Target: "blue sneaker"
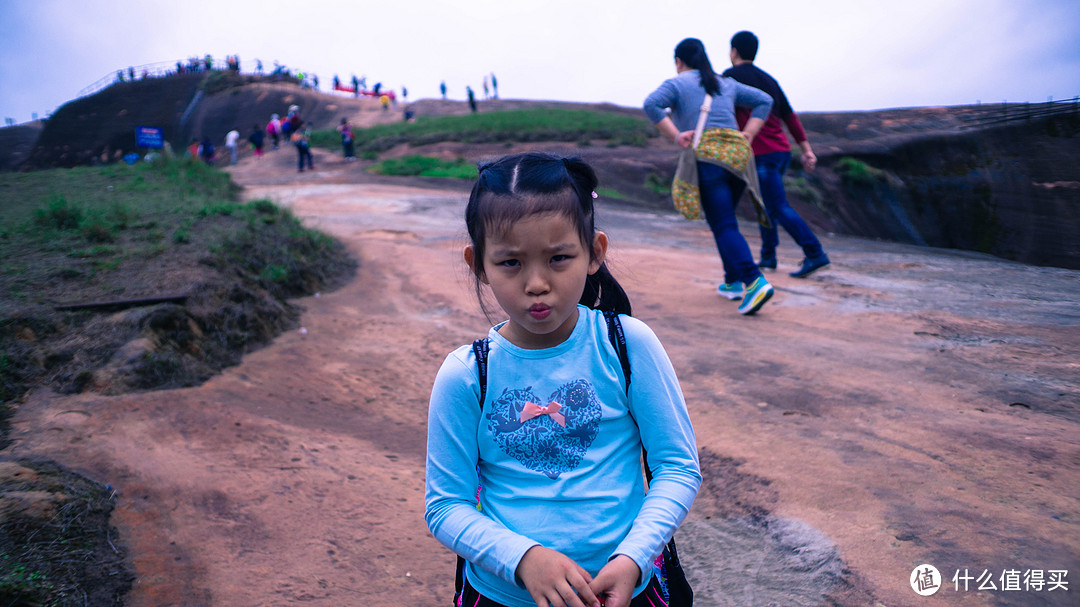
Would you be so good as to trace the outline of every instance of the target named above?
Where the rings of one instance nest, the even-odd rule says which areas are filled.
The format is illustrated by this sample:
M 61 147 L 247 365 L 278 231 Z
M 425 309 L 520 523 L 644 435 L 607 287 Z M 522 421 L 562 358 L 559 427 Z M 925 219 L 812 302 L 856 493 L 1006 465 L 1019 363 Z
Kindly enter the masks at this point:
M 817 271 L 831 264 L 828 256 L 823 253 L 818 257 L 804 259 L 800 269 L 789 274 L 791 277 L 800 278 L 805 278 Z
M 747 287 L 746 295 L 743 300 L 738 309 L 739 313 L 743 315 L 753 315 L 773 296 L 774 290 L 770 283 L 763 277 L 758 277 L 754 282 Z
M 771 255 L 767 255 L 763 254 L 758 264 L 759 269 L 764 270 L 766 269 L 775 270 L 777 269 L 777 260 L 775 254 Z
M 718 293 L 722 296 L 730 300 L 737 300 L 742 298 L 743 294 L 743 284 L 740 282 L 735 282 L 731 283 L 725 283 L 718 286 Z

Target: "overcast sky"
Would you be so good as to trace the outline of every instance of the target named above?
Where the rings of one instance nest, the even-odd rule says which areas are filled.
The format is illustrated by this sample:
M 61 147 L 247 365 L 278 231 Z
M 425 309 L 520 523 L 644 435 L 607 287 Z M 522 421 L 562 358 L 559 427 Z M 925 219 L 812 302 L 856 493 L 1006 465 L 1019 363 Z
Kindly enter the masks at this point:
M 863 110 L 903 107 L 1073 98 L 1080 95 L 1080 0 L 862 0 L 732 1 L 550 0 L 524 3 L 511 0 L 369 0 L 286 2 L 271 0 L 0 0 L 0 116 L 26 122 L 34 111 L 44 117 L 96 81 L 127 67 L 211 54 L 216 58 L 238 53 L 247 72 L 259 58 L 268 70 L 274 62 L 317 75 L 324 90 L 335 74 L 347 81 L 354 74 L 398 91 L 407 85 L 410 100 L 437 96 L 439 80 L 446 80 L 451 98 L 463 98 L 466 84 L 480 93 L 483 74 L 496 73 L 501 97 L 614 103 L 635 107 L 663 80 L 674 75 L 673 48 L 685 36 L 702 38 L 717 70 L 727 67 L 730 35 L 746 28 L 762 39 L 757 64 L 778 79 L 797 111 Z

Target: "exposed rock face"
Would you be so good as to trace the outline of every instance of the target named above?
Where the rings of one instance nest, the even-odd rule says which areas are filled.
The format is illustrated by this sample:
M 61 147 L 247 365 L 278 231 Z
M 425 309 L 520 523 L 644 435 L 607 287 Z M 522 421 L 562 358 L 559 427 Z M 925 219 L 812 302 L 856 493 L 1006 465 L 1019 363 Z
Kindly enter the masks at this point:
M 873 140 L 829 141 L 819 174 L 812 175 L 809 180 L 824 192 L 823 211 L 840 223 L 839 232 L 923 245 L 980 251 L 1027 263 L 1080 269 L 1080 216 L 1077 212 L 1080 194 L 1080 112 L 1067 105 L 1057 107 L 1058 113 L 1026 119 L 1022 115 L 1007 119 L 984 116 L 983 125 L 938 125 L 934 131 L 906 132 L 896 129 Z M 807 128 L 829 128 L 811 116 Z M 921 110 L 905 110 L 913 116 Z

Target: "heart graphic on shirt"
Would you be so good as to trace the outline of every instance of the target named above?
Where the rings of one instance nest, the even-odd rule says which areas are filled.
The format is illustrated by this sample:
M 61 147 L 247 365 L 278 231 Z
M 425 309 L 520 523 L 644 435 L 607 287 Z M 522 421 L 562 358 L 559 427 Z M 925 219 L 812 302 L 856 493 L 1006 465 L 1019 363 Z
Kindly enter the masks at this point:
M 490 405 L 487 413 L 488 429 L 502 451 L 530 469 L 540 472 L 554 480 L 562 473 L 576 468 L 597 436 L 601 417 L 601 404 L 592 385 L 586 380 L 580 379 L 562 385 L 546 399 L 538 398 L 529 386 L 523 389 L 507 389 Z

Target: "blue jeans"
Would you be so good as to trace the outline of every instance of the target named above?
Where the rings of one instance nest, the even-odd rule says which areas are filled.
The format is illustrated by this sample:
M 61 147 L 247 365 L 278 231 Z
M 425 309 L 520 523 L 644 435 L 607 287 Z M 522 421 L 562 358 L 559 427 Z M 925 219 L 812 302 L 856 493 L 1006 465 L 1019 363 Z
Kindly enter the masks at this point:
M 769 228 L 759 227 L 762 241 L 761 254 L 762 259 L 775 259 L 777 246 L 779 242 L 777 225 L 781 225 L 802 249 L 807 258 L 817 258 L 824 254 L 822 246 L 806 223 L 788 203 L 783 183 L 783 176 L 789 166 L 791 158 L 791 152 L 774 152 L 755 157 L 759 185 L 765 207 L 772 224 Z
M 726 283 L 741 281 L 748 286 L 762 274 L 754 261 L 750 248 L 739 230 L 735 211 L 735 207 L 745 187 L 740 180 L 723 168 L 714 164 L 697 162 L 702 208 L 707 222 L 713 233 L 724 268 Z

